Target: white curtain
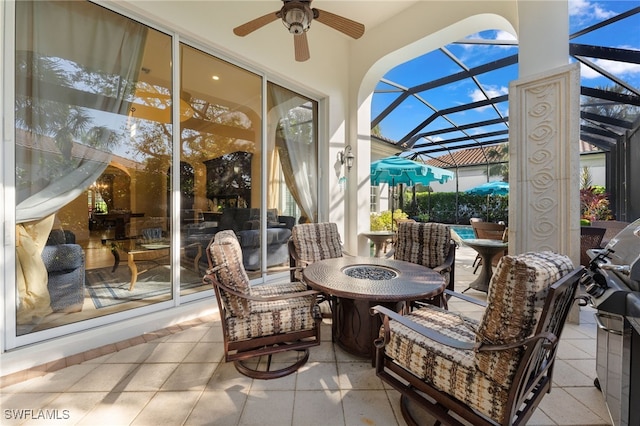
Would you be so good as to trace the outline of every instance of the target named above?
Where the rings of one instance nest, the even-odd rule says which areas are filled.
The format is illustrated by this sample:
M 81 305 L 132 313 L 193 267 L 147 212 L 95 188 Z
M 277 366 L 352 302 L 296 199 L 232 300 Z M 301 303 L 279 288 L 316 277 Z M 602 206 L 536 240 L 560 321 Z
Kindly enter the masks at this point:
M 53 222 L 53 215 L 62 207 L 80 196 L 102 173 L 110 161 L 110 149 L 119 130 L 95 124 L 98 116 L 104 121 L 109 113 L 127 114 L 140 70 L 147 30 L 144 26 L 89 2 L 81 1 L 18 1 L 16 5 L 16 180 L 17 264 L 18 324 L 32 322 L 47 313 L 49 302 L 46 274 L 30 274 L 23 271 L 41 271 L 44 267 L 40 254 Z
M 317 146 L 315 134 L 316 130 L 316 119 L 314 110 L 311 106 L 311 101 L 275 84 L 269 83 L 268 88 L 272 108 L 268 118 L 269 138 L 274 138 L 286 184 L 295 201 L 302 211 L 302 214 L 312 222 L 317 222 Z

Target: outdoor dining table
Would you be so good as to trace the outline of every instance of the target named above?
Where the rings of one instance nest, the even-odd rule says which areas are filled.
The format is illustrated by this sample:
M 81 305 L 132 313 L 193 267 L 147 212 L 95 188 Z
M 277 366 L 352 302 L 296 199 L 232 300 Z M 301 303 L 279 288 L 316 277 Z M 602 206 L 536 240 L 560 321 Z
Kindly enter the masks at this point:
M 492 261 L 494 256 L 508 248 L 508 243 L 500 240 L 488 239 L 464 239 L 464 243 L 478 252 L 482 260 L 482 268 L 479 275 L 463 292 L 463 293 L 470 289 L 486 292 L 488 291 L 489 283 L 493 274 Z
M 407 303 L 412 301 L 430 299 L 442 294 L 445 288 L 445 281 L 443 276 L 429 268 L 416 264 L 397 260 L 374 257 L 345 256 L 315 262 L 306 267 L 303 272 L 304 281 L 314 289 L 329 294 L 333 298 L 332 315 L 332 339 L 342 348 L 348 352 L 360 357 L 373 359 L 375 351 L 373 340 L 378 337 L 381 321 L 378 315 L 370 315 L 370 308 L 376 305 L 381 305 L 400 312 L 407 308 Z

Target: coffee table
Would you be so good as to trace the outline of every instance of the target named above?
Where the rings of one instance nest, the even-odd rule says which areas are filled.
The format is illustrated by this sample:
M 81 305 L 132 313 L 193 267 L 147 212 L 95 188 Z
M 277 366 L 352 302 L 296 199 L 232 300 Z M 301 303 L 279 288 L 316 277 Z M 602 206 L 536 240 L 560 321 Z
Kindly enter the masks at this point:
M 478 252 L 482 259 L 482 268 L 478 277 L 471 283 L 467 289 L 463 290 L 463 293 L 470 289 L 480 290 L 487 293 L 490 280 L 493 274 L 492 265 L 493 257 L 497 254 L 508 248 L 508 243 L 499 240 L 487 239 L 464 239 L 464 243 Z
M 121 252 L 127 256 L 127 264 L 131 273 L 131 277 L 129 291 L 133 290 L 137 281 L 137 277 L 141 274 L 149 270 L 149 268 L 144 270 L 139 270 L 136 262 L 143 261 L 155 261 L 165 257 L 169 257 L 170 253 L 170 246 L 169 242 L 165 240 L 150 242 L 141 242 L 133 238 L 125 239 L 111 240 L 111 251 L 114 257 L 114 265 L 112 271 L 115 271 L 120 261 L 120 254 Z
M 373 340 L 378 337 L 381 320 L 379 316 L 370 314 L 370 308 L 376 305 L 382 305 L 399 312 L 407 310 L 407 302 L 432 298 L 442 294 L 445 288 L 444 277 L 430 269 L 420 265 L 393 259 L 353 256 L 346 256 L 314 262 L 303 270 L 303 278 L 308 285 L 315 289 L 331 295 L 334 300 L 332 312 L 332 328 L 333 340 L 346 351 L 357 356 L 373 359 L 375 351 Z

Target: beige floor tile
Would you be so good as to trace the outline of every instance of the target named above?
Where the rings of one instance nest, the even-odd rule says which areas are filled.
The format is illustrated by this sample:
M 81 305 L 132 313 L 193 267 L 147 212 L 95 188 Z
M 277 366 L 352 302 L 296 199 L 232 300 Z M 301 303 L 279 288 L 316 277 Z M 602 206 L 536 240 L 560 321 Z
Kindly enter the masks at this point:
M 82 363 L 49 373 L 41 377 L 34 378 L 27 381 L 3 388 L 0 392 L 4 393 L 25 392 L 36 389 L 40 392 L 62 392 L 67 390 L 76 383 L 92 371 L 98 365 Z
M 247 393 L 231 390 L 227 391 L 217 390 L 213 391 L 205 391 L 199 399 L 190 415 L 185 423 L 185 426 L 209 425 L 224 426 L 234 426 L 239 425 L 239 420 L 247 398 Z
M 38 415 L 38 410 L 40 410 L 61 394 L 55 393 L 42 393 L 34 391 L 27 393 L 16 393 L 8 394 L 0 393 L 0 403 L 2 419 L 2 425 L 21 425 Z
M 192 391 L 203 390 L 209 381 L 218 365 L 217 363 L 184 363 L 178 365 L 173 371 L 166 381 L 162 385 L 160 389 L 169 391 L 190 390 Z
M 588 387 L 593 385 L 594 376 L 590 375 L 590 371 L 582 371 L 573 364 L 574 360 L 568 361 L 557 359 L 555 364 L 555 368 L 553 374 L 553 380 L 554 386 L 564 387 L 569 386 L 573 387 L 578 386 Z
M 155 349 L 160 342 L 150 342 L 150 343 L 134 345 L 116 352 L 111 355 L 104 363 L 130 363 L 132 364 L 145 362 Z
M 293 412 L 293 425 L 318 426 L 341 426 L 345 425 L 344 413 L 342 408 L 341 393 L 339 390 L 331 390 L 315 391 L 311 390 L 309 391 L 297 391 L 295 395 L 295 402 Z
M 248 426 L 279 426 L 292 424 L 295 391 L 250 391 L 248 395 L 244 409 L 240 418 L 239 425 Z
M 296 387 L 296 383 L 297 372 L 275 379 L 270 379 L 266 380 L 260 379 L 253 379 L 250 390 L 253 391 L 268 391 L 272 390 L 283 391 L 287 390 L 291 391 L 295 391 Z M 270 371 L 274 371 L 285 368 L 292 364 L 278 363 L 272 363 L 271 366 Z
M 248 391 L 252 383 L 253 380 L 241 374 L 237 371 L 232 363 L 225 363 L 227 362 L 219 364 L 214 373 L 206 388 L 208 390 L 221 390 Z
M 570 340 L 566 340 L 560 339 L 558 346 L 557 358 L 562 359 L 590 359 L 595 358 L 595 340 L 592 341 L 594 347 L 592 352 L 590 348 L 580 343 L 582 341 L 577 339 Z
M 68 392 L 60 395 L 43 408 L 55 417 L 55 421 L 52 421 L 53 424 L 68 425 L 75 425 L 84 418 L 105 398 L 108 392 L 82 392 L 78 393 Z M 42 420 L 33 422 L 33 424 L 42 424 Z
M 118 384 L 126 380 L 129 374 L 140 365 L 134 364 L 102 364 L 97 366 L 69 389 L 70 392 L 91 391 L 110 391 L 115 388 Z
M 339 388 L 338 373 L 336 363 L 312 362 L 308 362 L 306 365 L 300 368 L 297 374 L 296 390 L 338 390 Z
M 567 387 L 563 389 L 576 399 L 580 401 L 601 419 L 603 420 L 604 424 L 609 424 L 611 420 L 608 410 L 601 391 L 594 386 L 588 387 Z
M 145 362 L 150 363 L 182 362 L 192 349 L 196 346 L 196 342 L 186 342 L 172 343 L 166 342 L 164 343 L 159 343 L 154 349 Z
M 382 382 L 375 372 L 375 369 L 372 367 L 370 362 L 363 362 L 359 363 L 338 363 L 338 378 L 340 389 L 344 390 L 351 389 L 367 389 L 369 390 L 384 389 Z
M 154 396 L 156 392 L 125 392 L 123 393 L 111 392 L 106 394 L 103 398 L 78 424 L 78 426 L 100 426 L 129 425 L 138 415 Z
M 162 364 L 141 364 L 136 369 L 132 370 L 130 375 L 120 382 L 113 390 L 117 392 L 136 391 L 151 391 L 160 389 L 167 379 L 173 372 L 179 364 L 175 363 L 164 363 Z
M 309 361 L 314 362 L 336 362 L 336 357 L 334 349 L 334 345 L 329 341 L 323 341 L 320 345 L 310 348 L 310 354 Z
M 205 333 L 200 340 L 200 342 L 223 342 L 223 337 L 222 328 L 220 322 L 216 322 L 211 325 Z
M 224 348 L 221 343 L 211 342 L 198 342 L 186 356 L 183 361 L 187 363 L 200 362 L 223 362 L 224 352 Z
M 541 402 L 538 409 L 541 410 L 555 422 L 560 425 L 578 425 L 582 426 L 607 424 L 598 415 L 593 412 L 585 405 L 562 388 L 554 388 Z
M 398 424 L 385 390 L 342 390 L 342 399 L 346 425 L 371 425 L 390 426 Z
M 210 328 L 198 327 L 193 327 L 188 329 L 172 335 L 167 337 L 164 341 L 166 343 L 191 342 L 197 343 L 206 335 Z
M 185 422 L 192 410 L 201 394 L 199 391 L 183 391 L 179 392 L 158 392 L 149 402 L 131 424 L 132 425 L 148 426 L 155 425 L 180 425 Z

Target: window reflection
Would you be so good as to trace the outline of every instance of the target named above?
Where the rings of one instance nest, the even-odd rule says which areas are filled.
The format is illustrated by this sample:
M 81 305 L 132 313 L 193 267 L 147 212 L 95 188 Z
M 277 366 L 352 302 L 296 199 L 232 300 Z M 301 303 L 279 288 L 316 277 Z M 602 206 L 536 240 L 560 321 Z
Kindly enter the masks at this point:
M 243 251 L 243 263 L 251 278 L 259 278 L 265 273 L 288 272 L 288 240 L 295 222 L 317 219 L 317 103 L 279 86 L 268 84 L 268 99 L 263 99 L 264 78 L 187 45 L 180 45 L 181 80 L 178 123 L 173 123 L 171 37 L 89 2 L 16 1 L 15 133 L 16 195 L 16 335 L 22 335 L 172 299 L 174 285 L 180 285 L 181 297 L 212 289 L 202 285 L 202 275 L 207 266 L 206 246 L 218 230 L 232 229 L 239 238 Z M 180 130 L 178 187 L 173 188 L 173 132 Z M 172 240 L 172 211 L 180 212 L 178 241 Z M 268 135 L 263 135 L 262 111 L 266 103 Z M 174 245 L 179 245 L 179 263 L 172 264 Z M 177 274 L 181 282 L 171 282 Z

